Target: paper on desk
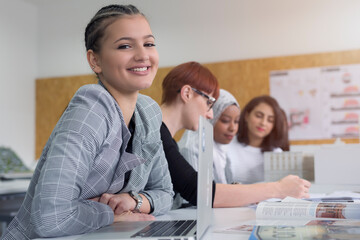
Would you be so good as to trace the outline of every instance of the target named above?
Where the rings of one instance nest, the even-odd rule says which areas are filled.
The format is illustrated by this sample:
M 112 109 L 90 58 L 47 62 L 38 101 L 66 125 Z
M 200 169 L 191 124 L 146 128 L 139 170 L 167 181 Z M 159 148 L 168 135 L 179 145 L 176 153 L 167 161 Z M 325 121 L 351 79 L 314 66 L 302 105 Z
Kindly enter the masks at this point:
M 338 191 L 328 194 L 310 194 L 310 198 L 309 198 L 305 200 L 314 201 L 321 201 L 332 202 L 330 201 L 339 202 L 351 202 L 360 203 L 360 193 L 349 191 Z
M 301 199 L 299 199 L 292 197 L 289 196 L 285 198 L 280 202 L 303 202 L 308 203 L 308 201 Z
M 291 220 L 291 219 L 284 220 L 278 219 L 280 220 L 271 220 L 265 219 L 267 220 L 255 220 L 245 221 L 240 224 L 232 226 L 216 229 L 212 232 L 218 233 L 239 234 L 248 234 L 257 226 L 267 227 L 282 226 L 293 227 L 310 226 L 315 225 L 330 226 L 328 225 L 335 226 L 356 226 L 358 229 L 360 226 L 360 220 L 345 219 L 347 220 L 329 219 L 295 220 L 296 219 Z

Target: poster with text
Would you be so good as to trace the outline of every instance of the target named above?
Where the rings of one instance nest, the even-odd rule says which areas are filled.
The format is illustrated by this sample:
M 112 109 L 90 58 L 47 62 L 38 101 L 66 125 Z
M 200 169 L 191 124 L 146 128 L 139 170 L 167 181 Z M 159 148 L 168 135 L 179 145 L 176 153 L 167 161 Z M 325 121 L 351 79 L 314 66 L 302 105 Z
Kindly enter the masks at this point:
M 289 136 L 290 140 L 304 140 L 319 139 L 342 138 L 359 138 L 360 100 L 360 64 L 358 65 L 347 65 L 312 68 L 277 71 L 270 72 L 270 93 L 279 103 L 287 115 L 289 126 Z

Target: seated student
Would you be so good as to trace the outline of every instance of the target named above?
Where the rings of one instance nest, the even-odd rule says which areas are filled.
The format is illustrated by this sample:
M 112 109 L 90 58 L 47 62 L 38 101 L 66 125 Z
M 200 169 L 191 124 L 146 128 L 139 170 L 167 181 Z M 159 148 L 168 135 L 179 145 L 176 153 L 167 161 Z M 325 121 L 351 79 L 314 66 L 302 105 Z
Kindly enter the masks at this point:
M 147 88 L 151 85 L 158 68 L 158 56 L 150 26 L 143 14 L 133 5 L 109 5 L 99 10 L 86 27 L 85 40 L 88 63 L 99 78 L 99 83 L 83 86 L 76 92 L 52 133 L 43 151 L 21 208 L 5 232 L 4 239 L 24 239 L 44 237 L 53 237 L 85 233 L 119 221 L 150 220 L 155 218 L 150 213 L 156 215 L 165 213 L 172 208 L 173 194 L 171 180 L 160 137 L 161 113 L 159 106 L 149 97 L 139 94 L 139 90 Z
M 193 205 L 196 205 L 197 191 L 197 173 L 194 169 L 184 158 L 180 153 L 176 142 L 173 138 L 177 131 L 184 129 L 196 131 L 198 127 L 198 120 L 200 115 L 210 119 L 213 117 L 212 106 L 219 93 L 217 80 L 213 74 L 204 66 L 196 62 L 187 62 L 173 68 L 166 76 L 163 81 L 162 86 L 163 91 L 161 108 L 163 113 L 163 123 L 161 129 L 161 136 L 167 161 L 168 161 L 171 177 L 175 191 L 179 193 L 182 197 Z M 213 207 L 229 207 L 242 206 L 261 201 L 270 198 L 283 198 L 287 196 L 291 196 L 299 198 L 304 198 L 309 197 L 308 190 L 310 183 L 307 181 L 295 176 L 289 176 L 277 182 L 253 184 L 252 185 L 234 184 L 219 184 L 213 183 Z
M 213 157 L 214 181 L 217 183 L 227 183 L 226 172 L 227 161 L 226 150 L 228 145 L 233 138 L 236 137 L 240 115 L 240 107 L 237 101 L 233 95 L 224 89 L 220 89 L 220 94 L 213 107 L 213 118 L 209 120 L 214 127 L 214 142 Z M 196 131 L 186 130 L 178 143 L 179 151 L 195 170 L 198 170 L 198 132 Z
M 252 98 L 242 111 L 239 123 L 239 129 L 237 138 L 230 143 L 228 151 L 228 155 L 230 166 L 230 174 L 229 181 L 234 182 L 239 182 L 247 184 L 264 181 L 264 172 L 263 151 L 271 151 L 280 152 L 283 150 L 279 147 L 285 146 L 284 140 L 287 140 L 287 126 L 285 129 L 286 121 L 285 116 L 282 111 L 276 100 L 270 96 L 265 95 Z
M 232 164 L 227 156 L 230 153 L 229 144 L 236 135 L 238 128 L 240 113 L 240 108 L 235 98 L 228 92 L 226 90 L 220 89 L 220 95 L 213 108 L 214 118 L 210 120 L 214 127 L 214 179 L 216 183 L 232 183 L 233 181 L 228 179 L 231 177 L 230 167 Z M 197 170 L 197 164 L 198 154 L 197 150 L 198 146 L 198 140 L 197 132 L 186 130 L 178 143 L 180 150 L 180 152 L 191 165 Z M 296 178 L 296 176 L 289 176 L 286 178 Z

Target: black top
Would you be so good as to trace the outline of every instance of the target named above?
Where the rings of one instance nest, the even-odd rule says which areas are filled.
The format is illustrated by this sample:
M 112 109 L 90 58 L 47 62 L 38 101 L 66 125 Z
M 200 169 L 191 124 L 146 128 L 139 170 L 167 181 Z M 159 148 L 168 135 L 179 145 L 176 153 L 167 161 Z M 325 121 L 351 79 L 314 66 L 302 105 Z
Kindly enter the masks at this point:
M 161 132 L 161 138 L 163 142 L 163 146 L 165 154 L 167 160 L 172 181 L 173 185 L 174 191 L 180 193 L 181 196 L 190 203 L 195 206 L 197 205 L 197 179 L 198 175 L 194 168 L 189 164 L 179 151 L 178 146 L 176 142 L 172 137 L 167 127 L 163 121 L 160 132 Z M 214 202 L 214 198 L 215 194 L 216 186 L 215 182 L 213 181 L 212 203 Z

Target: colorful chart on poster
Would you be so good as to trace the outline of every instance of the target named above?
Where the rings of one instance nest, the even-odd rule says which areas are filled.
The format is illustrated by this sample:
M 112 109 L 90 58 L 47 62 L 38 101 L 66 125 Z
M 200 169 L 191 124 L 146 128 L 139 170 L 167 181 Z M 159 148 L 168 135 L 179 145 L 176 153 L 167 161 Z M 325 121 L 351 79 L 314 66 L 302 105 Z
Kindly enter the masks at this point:
M 359 138 L 360 100 L 360 64 L 354 65 L 347 65 L 300 69 L 277 71 L 270 72 L 270 95 L 277 99 L 280 105 L 287 114 L 289 126 L 289 139 L 294 140 L 327 139 L 334 138 Z

